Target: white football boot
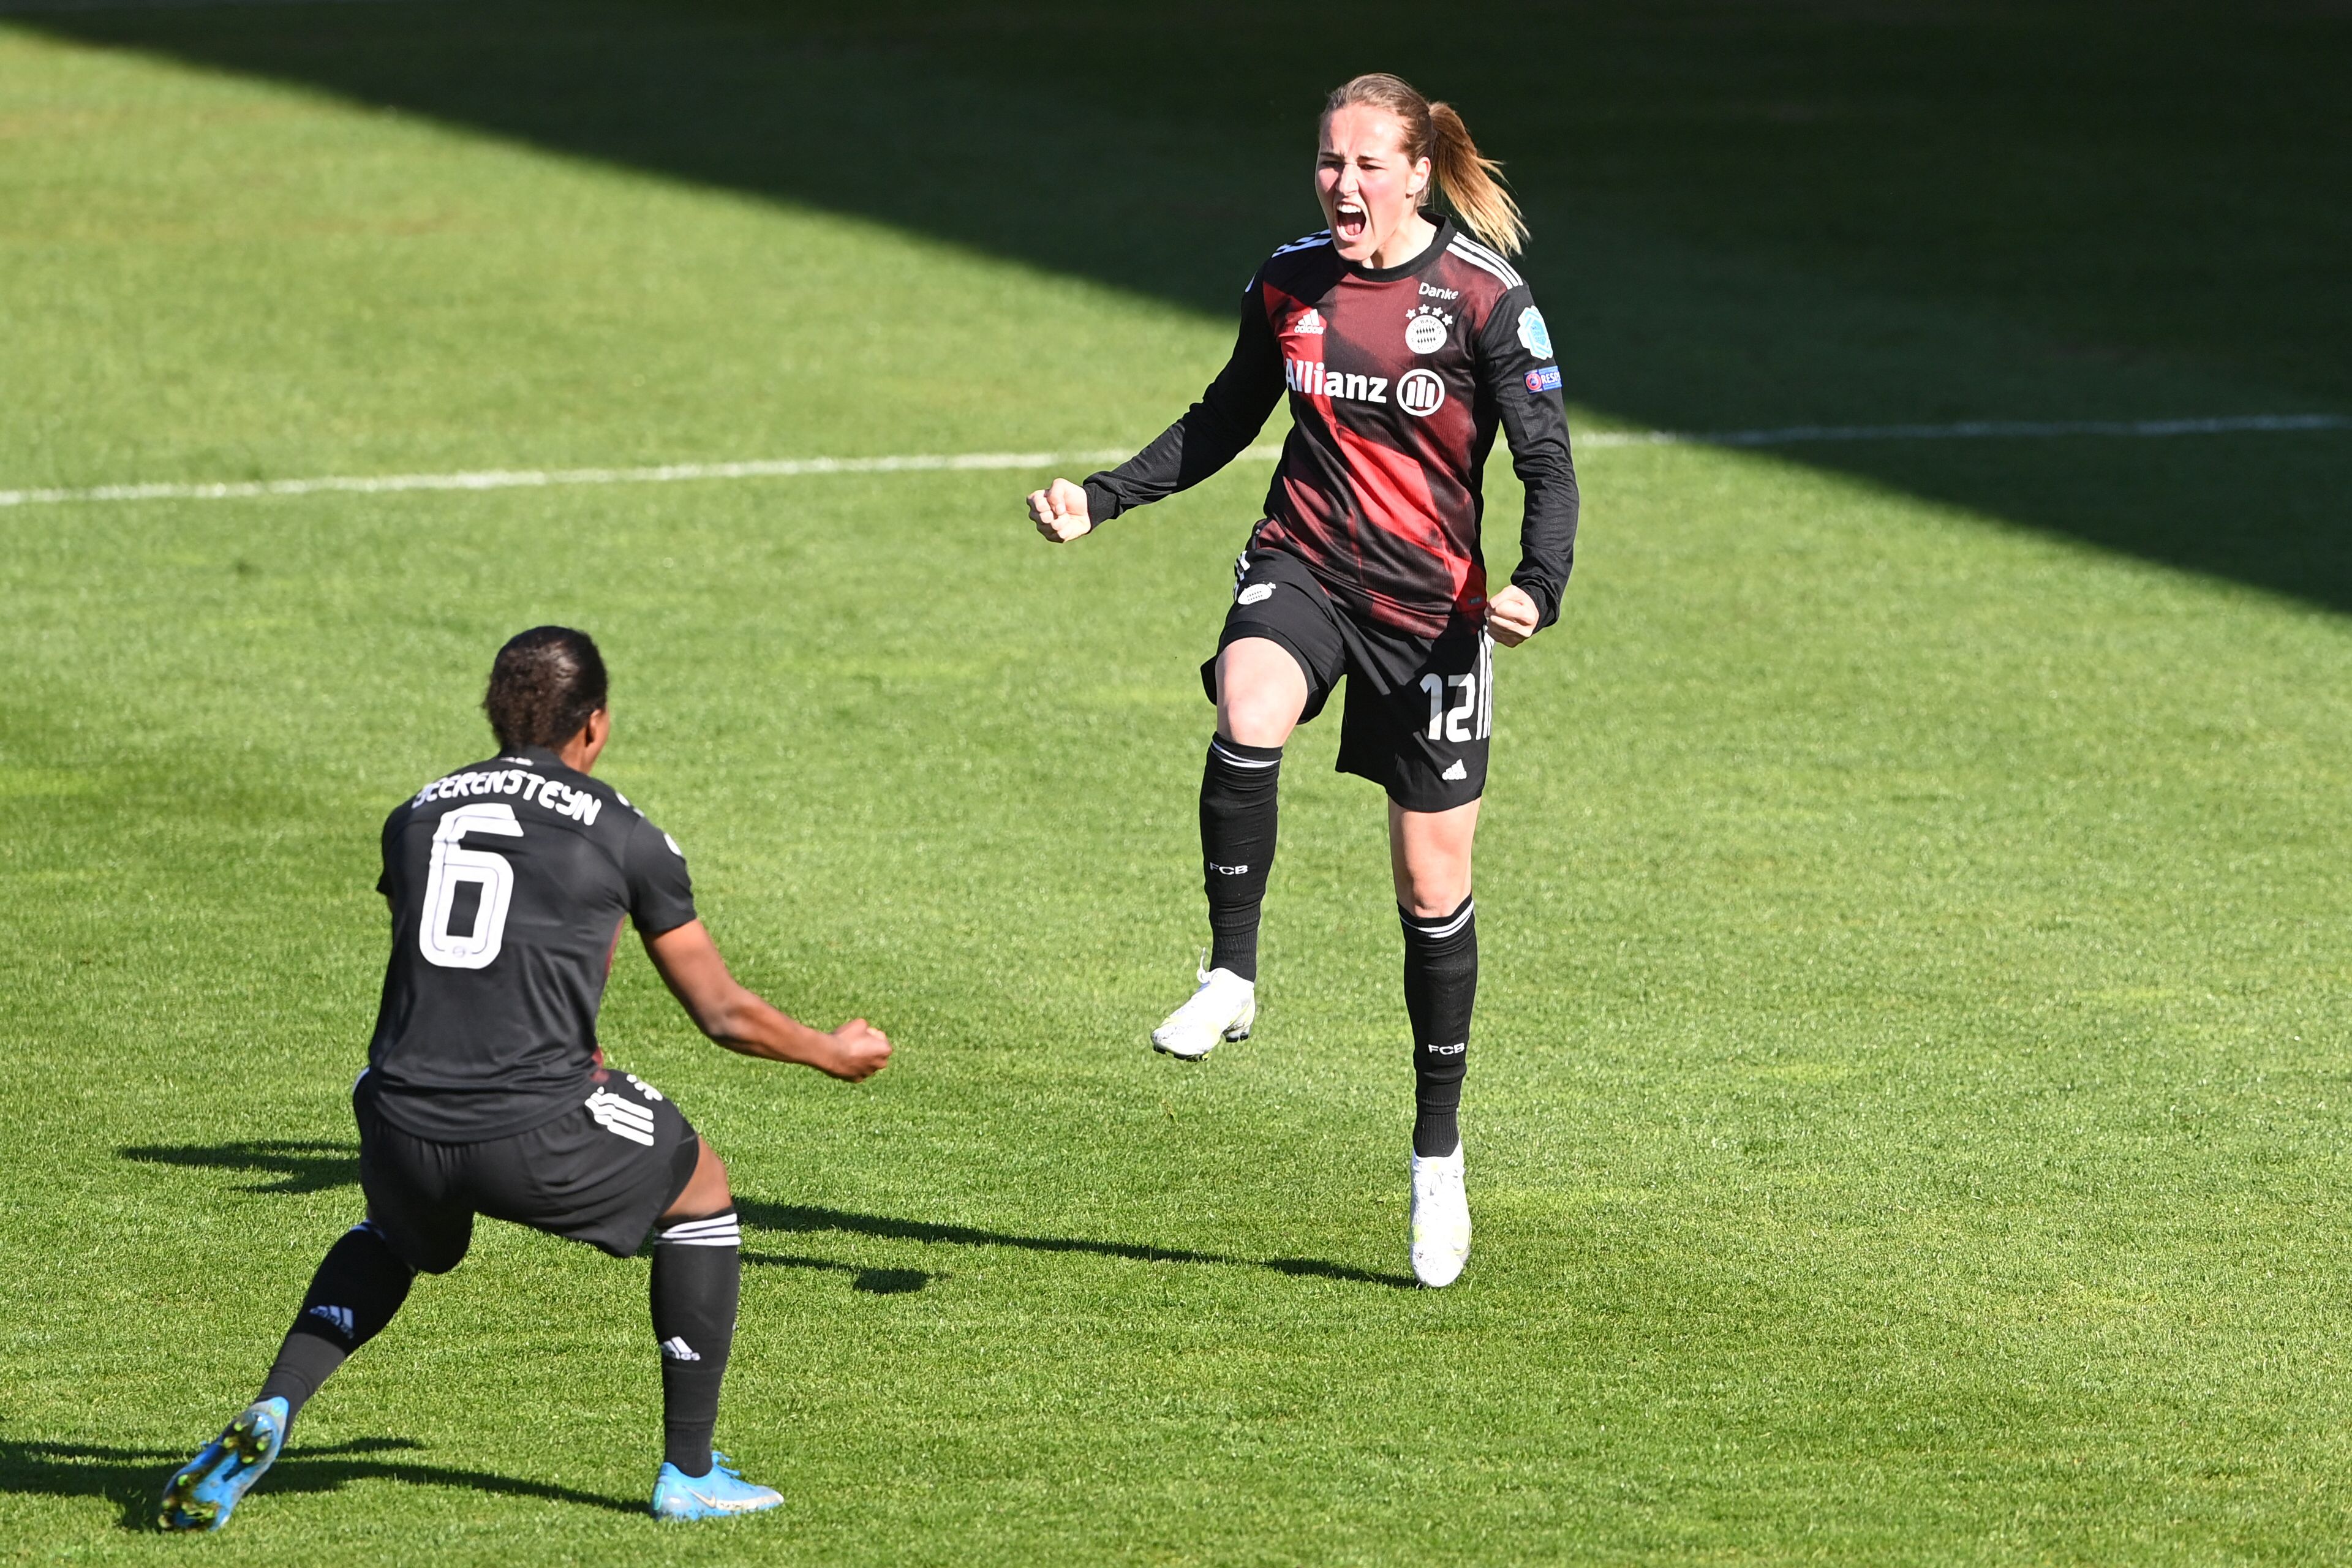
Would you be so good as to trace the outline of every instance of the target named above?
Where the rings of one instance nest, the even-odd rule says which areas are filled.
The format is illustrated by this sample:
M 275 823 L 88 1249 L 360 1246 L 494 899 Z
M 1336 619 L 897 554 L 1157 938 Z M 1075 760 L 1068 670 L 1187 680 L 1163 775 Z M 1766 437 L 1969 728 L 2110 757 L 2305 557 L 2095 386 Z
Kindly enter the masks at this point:
M 1153 1049 L 1187 1060 L 1203 1059 L 1220 1040 L 1239 1041 L 1249 1037 L 1255 1019 L 1255 984 L 1224 968 L 1198 970 L 1198 990 L 1151 1033 Z
M 1414 1154 L 1411 1161 L 1412 1205 L 1410 1258 L 1415 1276 L 1424 1287 L 1443 1288 L 1454 1282 L 1463 1271 L 1470 1247 L 1472 1227 L 1465 1187 L 1465 1160 L 1459 1143 L 1451 1155 L 1426 1158 Z

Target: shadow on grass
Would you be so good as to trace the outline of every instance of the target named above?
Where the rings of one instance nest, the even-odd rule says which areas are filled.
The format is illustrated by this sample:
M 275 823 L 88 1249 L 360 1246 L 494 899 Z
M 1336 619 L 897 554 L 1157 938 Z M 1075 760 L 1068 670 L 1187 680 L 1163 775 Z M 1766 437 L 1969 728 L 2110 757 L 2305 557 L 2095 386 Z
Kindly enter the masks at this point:
M 258 1484 L 258 1493 L 317 1493 L 335 1491 L 355 1481 L 383 1480 L 554 1501 L 629 1514 L 643 1514 L 644 1504 L 544 1482 L 384 1456 L 416 1451 L 424 1447 L 411 1438 L 362 1438 L 318 1447 L 292 1447 Z M 194 1452 L 81 1444 L 0 1438 L 0 1494 L 104 1498 L 117 1506 L 123 1529 L 153 1531 L 158 1500 L 174 1469 Z
M 1270 246 L 1315 225 L 1306 149 L 1321 92 L 1353 70 L 1398 67 L 1463 106 L 1484 143 L 1507 159 L 1539 240 L 1522 264 L 1554 318 L 1573 399 L 1633 423 L 1685 430 L 1980 419 L 2130 418 L 2352 410 L 2352 301 L 2340 260 L 2352 223 L 2352 139 L 2336 133 L 2352 52 L 2352 16 L 2331 7 L 2142 7 L 2130 20 L 2095 0 L 2014 7 L 1766 5 L 1697 0 L 1639 6 L 1458 5 L 1442 28 L 1404 0 L 1356 0 L 1345 37 L 1265 47 L 1263 8 L 1212 0 L 1171 9 L 1046 0 L 1013 8 L 887 0 L 845 8 L 796 0 L 513 0 L 415 4 L 97 9 L 9 16 L 11 26 L 308 87 L 539 148 L 874 221 L 1229 320 L 1239 286 Z M 2336 499 L 2352 480 L 2352 444 L 2340 434 L 2140 440 L 1885 442 L 1802 448 L 1802 461 L 2125 553 L 2352 611 L 2352 536 Z
M 1405 1289 L 1417 1288 L 1410 1276 L 1377 1272 L 1328 1260 L 1299 1258 L 1256 1259 L 1182 1248 L 1081 1238 L 1033 1236 L 977 1227 L 857 1214 L 821 1207 L 774 1204 L 745 1198 L 738 1194 L 737 1209 L 743 1220 L 764 1230 L 787 1233 L 839 1232 L 931 1244 L 1013 1248 L 1046 1253 L 1074 1253 L 1145 1262 L 1262 1268 L 1284 1275 Z
M 850 1275 L 853 1290 L 883 1296 L 918 1292 L 942 1275 L 917 1268 L 870 1268 L 814 1258 L 748 1251 L 741 1254 L 744 1264 L 761 1267 L 793 1268 Z
M 1320 1259 L 1292 1258 L 1256 1259 L 1145 1244 L 1038 1236 L 746 1199 L 738 1194 L 738 1211 L 748 1224 L 779 1233 L 837 1232 L 919 1242 L 1093 1255 L 1137 1261 L 1256 1268 L 1295 1277 L 1407 1288 L 1412 1279 Z M 210 1145 L 142 1145 L 119 1150 L 124 1159 L 187 1168 L 274 1173 L 282 1179 L 240 1188 L 248 1193 L 306 1194 L 357 1184 L 358 1154 L 351 1145 L 318 1142 L 245 1141 Z M 871 1268 L 806 1257 L 746 1251 L 745 1262 L 757 1266 L 819 1270 L 849 1275 L 852 1289 L 885 1296 L 919 1291 L 940 1275 L 919 1269 Z
M 256 1184 L 238 1189 L 249 1193 L 305 1194 L 322 1192 L 356 1184 L 359 1178 L 357 1150 L 351 1145 L 326 1142 L 261 1140 L 207 1145 L 145 1145 L 122 1147 L 117 1152 L 126 1160 L 186 1168 L 277 1173 L 278 1180 Z

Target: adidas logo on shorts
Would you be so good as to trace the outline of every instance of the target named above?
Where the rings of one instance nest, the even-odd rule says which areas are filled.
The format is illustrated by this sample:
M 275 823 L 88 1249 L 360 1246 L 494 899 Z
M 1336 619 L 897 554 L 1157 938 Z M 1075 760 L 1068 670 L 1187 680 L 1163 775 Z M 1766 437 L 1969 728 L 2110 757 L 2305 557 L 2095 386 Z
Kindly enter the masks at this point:
M 1466 780 L 1466 768 L 1464 761 L 1457 758 L 1439 775 L 1443 781 L 1458 782 Z
M 606 1089 L 600 1089 L 583 1102 L 597 1124 L 616 1135 L 646 1147 L 653 1147 L 656 1142 L 654 1112 L 643 1102 L 625 1098 Z

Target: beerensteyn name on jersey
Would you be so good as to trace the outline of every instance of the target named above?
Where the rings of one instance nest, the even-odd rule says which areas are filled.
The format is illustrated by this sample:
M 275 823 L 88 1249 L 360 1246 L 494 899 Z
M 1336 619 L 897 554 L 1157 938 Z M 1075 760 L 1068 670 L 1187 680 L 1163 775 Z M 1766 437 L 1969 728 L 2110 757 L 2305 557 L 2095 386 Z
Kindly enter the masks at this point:
M 493 795 L 517 796 L 584 825 L 593 826 L 602 808 L 601 797 L 523 769 L 469 771 L 449 775 L 428 784 L 415 796 L 411 804 L 420 805 L 437 800 Z

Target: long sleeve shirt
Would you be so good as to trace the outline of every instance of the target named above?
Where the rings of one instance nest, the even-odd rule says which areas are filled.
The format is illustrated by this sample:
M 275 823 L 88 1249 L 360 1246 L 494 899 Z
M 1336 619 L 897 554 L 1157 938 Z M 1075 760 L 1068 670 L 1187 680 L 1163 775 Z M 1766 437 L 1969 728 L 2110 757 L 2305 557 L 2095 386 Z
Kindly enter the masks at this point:
M 1197 404 L 1133 459 L 1086 480 L 1090 517 L 1097 523 L 1201 482 L 1249 446 L 1286 392 L 1294 421 L 1250 545 L 1297 557 L 1343 605 L 1384 625 L 1430 637 L 1484 616 L 1487 588 L 1480 541 L 1483 468 L 1499 426 L 1526 492 L 1521 562 L 1511 579 L 1536 599 L 1542 626 L 1555 621 L 1572 563 L 1580 500 L 1553 344 L 1526 283 L 1503 257 L 1459 230 L 1449 217 L 1423 254 L 1392 268 L 1359 268 L 1338 256 L 1325 232 L 1280 247 L 1250 280 L 1234 354 Z

